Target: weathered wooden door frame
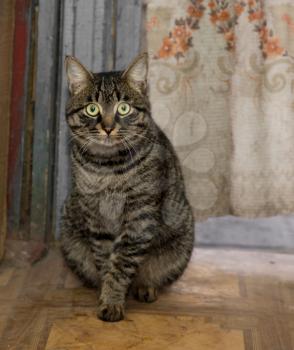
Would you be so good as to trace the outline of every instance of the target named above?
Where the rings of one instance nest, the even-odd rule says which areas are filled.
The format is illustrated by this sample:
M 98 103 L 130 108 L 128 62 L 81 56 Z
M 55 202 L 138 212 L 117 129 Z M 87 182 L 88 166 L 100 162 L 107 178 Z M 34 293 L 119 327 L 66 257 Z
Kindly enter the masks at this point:
M 6 237 L 7 223 L 7 186 L 8 162 L 9 140 L 10 108 L 11 97 L 12 77 L 13 53 L 14 13 L 15 5 L 14 1 L 5 0 L 1 2 L 0 27 L 1 36 L 0 57 L 1 76 L 0 81 L 0 105 L 1 109 L 0 120 L 1 125 L 0 132 L 1 143 L 0 154 L 0 260 L 2 259 L 4 251 L 4 242 Z

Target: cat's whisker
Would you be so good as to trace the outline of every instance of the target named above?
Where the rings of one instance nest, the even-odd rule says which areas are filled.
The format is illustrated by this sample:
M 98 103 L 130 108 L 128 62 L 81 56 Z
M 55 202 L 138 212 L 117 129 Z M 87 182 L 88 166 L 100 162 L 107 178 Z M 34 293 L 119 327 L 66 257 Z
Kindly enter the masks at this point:
M 87 147 L 91 141 L 92 140 L 87 140 L 82 146 L 81 150 L 81 154 L 84 155 L 87 150 L 88 150 Z
M 133 159 L 131 151 L 126 140 L 125 139 L 124 137 L 122 140 L 124 144 L 125 146 L 126 144 L 129 153 L 131 157 L 133 163 Z
M 129 140 L 126 136 L 124 139 L 129 146 L 133 149 L 135 154 L 137 153 L 137 151 L 134 146 L 130 141 L 130 138 Z
M 68 143 L 69 144 L 75 140 L 80 141 L 80 138 L 83 138 L 87 136 L 87 134 L 79 131 L 75 131 L 75 132 L 71 134 L 69 138 Z
M 137 137 L 148 140 L 149 141 L 153 143 L 155 143 L 154 139 L 149 138 L 144 135 L 131 132 L 128 132 L 124 133 L 124 135 Z

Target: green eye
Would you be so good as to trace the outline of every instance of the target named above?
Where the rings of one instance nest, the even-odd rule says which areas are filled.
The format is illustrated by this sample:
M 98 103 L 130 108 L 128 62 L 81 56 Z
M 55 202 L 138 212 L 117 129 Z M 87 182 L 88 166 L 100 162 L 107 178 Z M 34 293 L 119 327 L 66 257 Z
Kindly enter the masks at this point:
M 131 108 L 129 104 L 124 102 L 123 102 L 118 105 L 117 111 L 121 116 L 125 116 L 126 115 L 130 112 Z
M 86 111 L 87 115 L 91 116 L 92 117 L 97 116 L 100 110 L 98 105 L 97 105 L 93 103 L 92 103 L 88 105 L 87 104 Z

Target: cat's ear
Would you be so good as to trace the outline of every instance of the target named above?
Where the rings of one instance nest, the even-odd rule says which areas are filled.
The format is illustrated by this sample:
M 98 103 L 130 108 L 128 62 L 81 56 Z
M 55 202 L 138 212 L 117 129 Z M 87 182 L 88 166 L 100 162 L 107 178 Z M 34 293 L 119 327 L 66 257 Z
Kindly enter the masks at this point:
M 93 76 L 91 72 L 90 72 L 75 58 L 71 56 L 66 56 L 65 61 L 65 65 L 68 82 L 69 92 L 73 95 L 77 94 L 90 84 L 91 84 L 93 80 Z
M 137 91 L 142 94 L 146 92 L 147 85 L 148 65 L 148 57 L 147 53 L 143 53 L 138 56 L 123 73 L 122 77 L 126 79 L 130 86 Z

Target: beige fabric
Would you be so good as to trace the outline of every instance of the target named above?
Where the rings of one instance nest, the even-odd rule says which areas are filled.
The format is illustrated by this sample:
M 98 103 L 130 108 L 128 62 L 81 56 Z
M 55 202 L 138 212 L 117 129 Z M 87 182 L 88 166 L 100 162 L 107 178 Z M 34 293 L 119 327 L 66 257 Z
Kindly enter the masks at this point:
M 290 0 L 240 0 L 236 1 L 222 0 L 148 0 L 147 5 L 147 35 L 150 58 L 150 88 L 153 116 L 169 137 L 174 145 L 182 163 L 189 197 L 197 219 L 231 213 L 246 216 L 263 216 L 294 212 L 294 58 L 294 9 L 294 2 Z

